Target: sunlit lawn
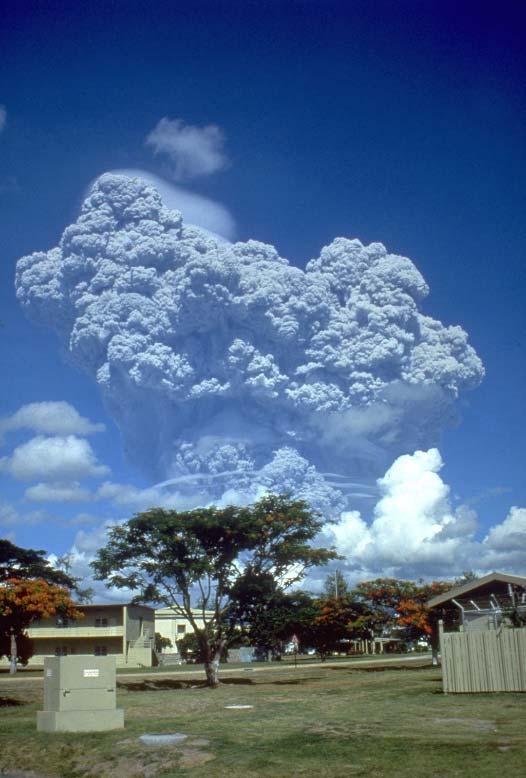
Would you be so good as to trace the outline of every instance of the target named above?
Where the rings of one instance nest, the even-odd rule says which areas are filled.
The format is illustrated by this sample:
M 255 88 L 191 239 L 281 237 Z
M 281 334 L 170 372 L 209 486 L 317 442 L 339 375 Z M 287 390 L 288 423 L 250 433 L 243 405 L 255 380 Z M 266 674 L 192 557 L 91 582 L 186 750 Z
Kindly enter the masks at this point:
M 518 694 L 473 695 L 442 695 L 439 670 L 429 668 L 373 669 L 336 665 L 324 667 L 288 667 L 254 673 L 244 671 L 225 677 L 223 686 L 215 691 L 202 688 L 196 676 L 130 678 L 119 681 L 119 703 L 126 711 L 126 730 L 86 735 L 53 735 L 36 733 L 35 712 L 41 707 L 42 683 L 34 679 L 15 684 L 4 677 L 0 679 L 0 697 L 24 703 L 0 707 L 0 770 L 32 770 L 40 776 L 244 776 L 386 776 L 390 778 L 523 777 L 526 760 L 526 696 Z M 138 735 L 148 732 L 181 732 L 190 736 L 183 745 L 153 749 L 137 742 Z M 254 705 L 248 710 L 225 710 L 227 704 Z

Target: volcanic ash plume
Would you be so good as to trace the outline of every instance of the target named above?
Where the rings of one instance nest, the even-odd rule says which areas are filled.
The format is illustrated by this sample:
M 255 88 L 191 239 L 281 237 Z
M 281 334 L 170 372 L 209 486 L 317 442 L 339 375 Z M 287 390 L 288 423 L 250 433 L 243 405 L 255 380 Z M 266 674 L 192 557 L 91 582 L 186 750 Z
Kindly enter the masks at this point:
M 76 222 L 66 228 L 58 247 L 19 259 L 16 280 L 18 299 L 32 318 L 56 330 L 70 358 L 97 381 L 109 409 L 122 432 L 129 458 L 153 478 L 162 479 L 199 501 L 225 497 L 248 499 L 267 489 L 289 489 L 330 514 L 368 495 L 368 487 L 399 454 L 435 444 L 440 431 L 454 415 L 454 403 L 460 392 L 481 382 L 483 367 L 460 326 L 447 327 L 420 312 L 419 306 L 429 291 L 423 277 L 409 259 L 388 253 L 382 244 L 337 238 L 303 269 L 293 266 L 271 246 L 255 241 L 231 244 L 219 243 L 199 228 L 184 226 L 181 213 L 165 208 L 157 191 L 141 179 L 105 174 L 93 185 Z

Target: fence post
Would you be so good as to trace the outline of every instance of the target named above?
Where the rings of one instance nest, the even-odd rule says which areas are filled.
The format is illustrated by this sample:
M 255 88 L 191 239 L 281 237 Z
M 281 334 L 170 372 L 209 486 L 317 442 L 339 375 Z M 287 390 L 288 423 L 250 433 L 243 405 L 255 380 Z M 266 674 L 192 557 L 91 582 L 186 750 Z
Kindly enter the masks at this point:
M 443 619 L 439 619 L 438 624 L 439 648 L 440 655 L 441 659 L 440 662 L 442 670 L 443 691 L 446 695 L 448 692 L 447 663 L 444 648 L 444 626 Z

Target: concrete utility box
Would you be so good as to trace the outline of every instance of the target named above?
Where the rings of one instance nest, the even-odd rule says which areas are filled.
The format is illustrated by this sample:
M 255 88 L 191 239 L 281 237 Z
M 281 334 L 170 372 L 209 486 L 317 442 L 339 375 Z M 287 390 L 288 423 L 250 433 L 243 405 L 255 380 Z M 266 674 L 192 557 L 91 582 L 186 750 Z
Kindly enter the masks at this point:
M 49 732 L 67 731 L 74 732 L 102 731 L 123 728 L 124 724 L 123 709 L 116 709 L 116 663 L 114 657 L 95 657 L 78 655 L 63 657 L 46 657 L 44 661 L 44 711 L 37 711 L 37 730 Z

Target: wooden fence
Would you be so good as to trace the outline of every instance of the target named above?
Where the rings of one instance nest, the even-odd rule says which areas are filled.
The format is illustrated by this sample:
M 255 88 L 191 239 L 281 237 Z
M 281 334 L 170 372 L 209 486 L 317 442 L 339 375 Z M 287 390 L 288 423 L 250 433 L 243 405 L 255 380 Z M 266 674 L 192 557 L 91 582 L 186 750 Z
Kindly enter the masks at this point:
M 478 630 L 446 633 L 441 627 L 439 632 L 444 693 L 472 693 L 505 691 L 510 692 L 526 692 L 526 628 L 503 628 L 496 630 Z

